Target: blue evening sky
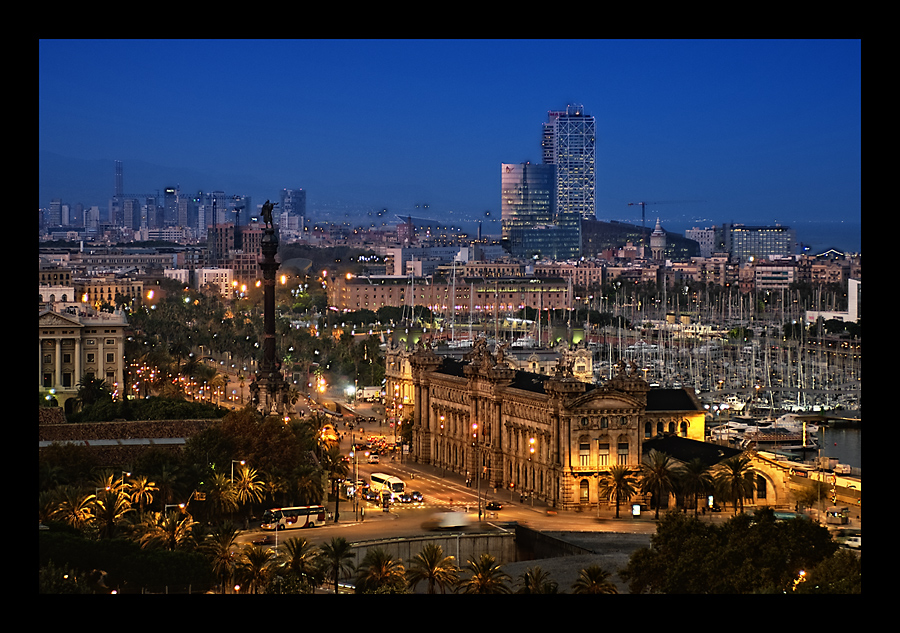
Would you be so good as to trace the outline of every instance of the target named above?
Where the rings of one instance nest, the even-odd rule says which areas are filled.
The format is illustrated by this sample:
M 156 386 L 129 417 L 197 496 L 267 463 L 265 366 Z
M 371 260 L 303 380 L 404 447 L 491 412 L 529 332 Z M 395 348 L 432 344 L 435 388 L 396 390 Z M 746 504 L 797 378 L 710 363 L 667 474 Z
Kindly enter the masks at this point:
M 416 214 L 415 205 L 427 203 L 434 218 L 499 216 L 501 162 L 541 162 L 541 126 L 549 111 L 580 103 L 597 121 L 597 217 L 602 220 L 640 221 L 639 201 L 667 203 L 647 206 L 647 216 L 680 225 L 734 221 L 748 224 L 861 222 L 861 43 L 856 40 L 246 40 L 42 40 L 39 49 L 39 150 L 83 160 L 124 160 L 126 190 L 168 187 L 172 182 L 142 183 L 140 169 L 146 163 L 183 171 L 182 190 L 214 190 L 251 195 L 257 205 L 286 187 L 307 189 L 309 211 L 332 206 Z M 105 205 L 114 188 L 111 170 L 108 188 L 83 203 Z

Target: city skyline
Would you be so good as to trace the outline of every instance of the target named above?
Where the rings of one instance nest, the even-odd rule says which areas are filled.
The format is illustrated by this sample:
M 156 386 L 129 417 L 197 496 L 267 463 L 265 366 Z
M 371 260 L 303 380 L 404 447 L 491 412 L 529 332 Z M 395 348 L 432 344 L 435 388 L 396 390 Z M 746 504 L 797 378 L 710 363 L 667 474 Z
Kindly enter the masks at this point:
M 428 204 L 433 215 L 460 222 L 483 220 L 489 233 L 499 233 L 501 163 L 541 162 L 541 134 L 549 113 L 579 103 L 596 121 L 596 219 L 641 222 L 640 208 L 628 202 L 647 201 L 647 225 L 661 217 L 664 228 L 729 222 L 796 225 L 803 240 L 803 223 L 848 225 L 857 232 L 861 223 L 860 42 L 855 40 L 749 41 L 678 40 L 580 41 L 558 40 L 320 41 L 44 40 L 39 43 L 40 206 L 48 206 L 51 197 L 66 197 L 64 169 L 48 167 L 55 154 L 71 161 L 109 161 L 105 187 L 94 199 L 63 202 L 105 205 L 114 192 L 113 160 L 124 161 L 125 192 L 141 193 L 179 184 L 184 192 L 217 190 L 250 196 L 254 205 L 277 198 L 284 187 L 306 189 L 310 216 L 325 208 L 362 212 L 383 207 L 398 215 L 417 214 L 417 205 Z M 178 182 L 148 181 L 150 171 Z

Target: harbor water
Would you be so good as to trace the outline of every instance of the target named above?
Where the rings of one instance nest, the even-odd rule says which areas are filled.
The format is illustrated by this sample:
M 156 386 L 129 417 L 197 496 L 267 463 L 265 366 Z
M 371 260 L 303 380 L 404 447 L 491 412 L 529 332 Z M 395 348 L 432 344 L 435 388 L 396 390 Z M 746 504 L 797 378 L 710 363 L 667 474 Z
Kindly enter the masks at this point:
M 861 428 L 843 428 L 821 427 L 818 434 L 818 439 L 822 457 L 837 458 L 839 463 L 849 465 L 854 468 L 861 468 Z

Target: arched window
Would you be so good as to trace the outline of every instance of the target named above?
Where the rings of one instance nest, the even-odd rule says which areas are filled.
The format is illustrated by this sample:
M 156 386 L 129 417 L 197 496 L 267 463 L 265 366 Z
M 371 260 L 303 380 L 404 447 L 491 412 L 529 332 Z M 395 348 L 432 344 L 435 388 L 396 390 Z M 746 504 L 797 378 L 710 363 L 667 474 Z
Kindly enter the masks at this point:
M 645 423 L 644 433 L 645 439 L 649 438 L 651 437 L 652 427 L 650 422 L 649 421 Z
M 589 503 L 589 482 L 586 478 L 580 481 L 580 503 Z
M 674 421 L 669 423 L 668 428 L 668 432 L 671 434 L 675 434 L 675 423 Z
M 662 421 L 657 422 L 657 427 L 656 431 L 658 435 L 663 433 L 664 429 L 664 426 Z
M 680 426 L 680 435 L 683 436 L 687 436 L 688 426 L 687 422 L 686 420 L 682 420 Z

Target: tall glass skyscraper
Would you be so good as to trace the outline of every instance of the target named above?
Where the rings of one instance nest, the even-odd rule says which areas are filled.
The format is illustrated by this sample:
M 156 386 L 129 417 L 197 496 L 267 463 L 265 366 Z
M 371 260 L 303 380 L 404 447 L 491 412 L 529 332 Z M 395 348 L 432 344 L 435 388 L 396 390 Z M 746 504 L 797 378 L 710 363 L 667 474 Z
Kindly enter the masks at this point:
M 548 115 L 549 121 L 543 124 L 542 147 L 544 164 L 552 164 L 556 166 L 556 204 L 560 213 L 577 213 L 581 218 L 596 219 L 595 196 L 595 151 L 596 129 L 594 116 L 586 116 L 583 105 L 568 105 L 565 111 L 550 111 Z
M 556 180 L 556 168 L 553 164 L 501 164 L 501 215 L 503 238 L 508 241 L 512 256 L 530 258 L 536 255 L 557 260 L 572 259 L 580 256 L 581 244 L 581 216 L 575 213 L 560 213 L 556 206 L 555 186 Z

